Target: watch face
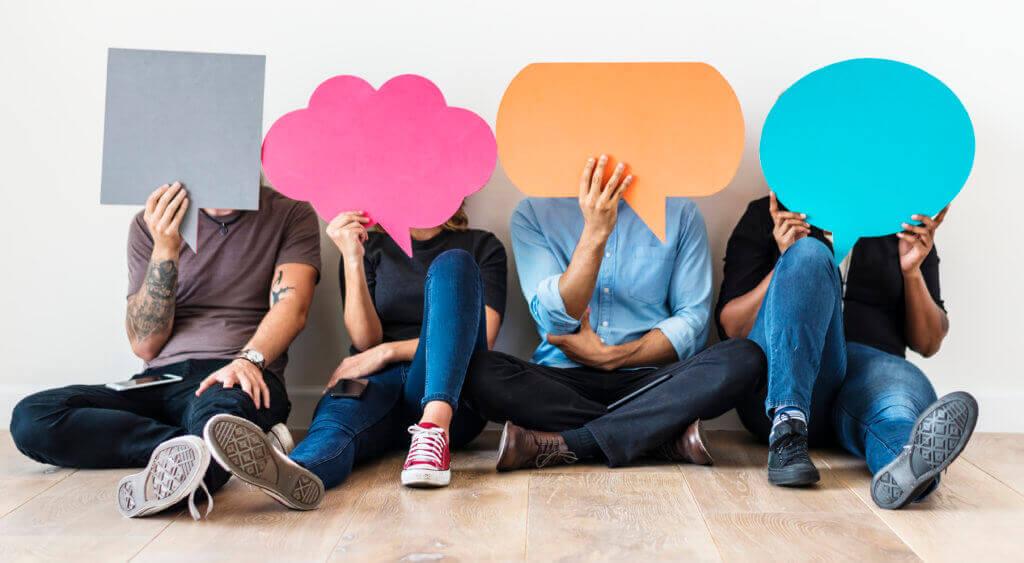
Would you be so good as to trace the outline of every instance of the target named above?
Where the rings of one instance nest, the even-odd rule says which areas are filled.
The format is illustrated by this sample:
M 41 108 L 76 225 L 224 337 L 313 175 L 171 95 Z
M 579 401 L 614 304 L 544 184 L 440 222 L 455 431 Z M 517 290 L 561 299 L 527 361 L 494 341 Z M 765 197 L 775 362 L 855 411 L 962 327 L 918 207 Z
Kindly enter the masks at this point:
M 244 353 L 246 357 L 254 362 L 259 363 L 263 363 L 264 359 L 263 355 L 259 352 L 255 350 L 249 350 Z

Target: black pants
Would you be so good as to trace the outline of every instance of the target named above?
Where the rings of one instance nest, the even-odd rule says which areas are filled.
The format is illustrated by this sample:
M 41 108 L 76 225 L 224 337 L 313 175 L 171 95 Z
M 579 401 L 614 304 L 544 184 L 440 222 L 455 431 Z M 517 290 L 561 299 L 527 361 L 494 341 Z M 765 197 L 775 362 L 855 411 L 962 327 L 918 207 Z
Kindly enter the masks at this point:
M 17 448 L 27 456 L 39 462 L 65 467 L 92 469 L 142 467 L 147 463 L 152 452 L 159 444 L 169 439 L 190 434 L 200 436 L 207 421 L 214 415 L 224 413 L 240 416 L 256 423 L 265 430 L 287 419 L 290 406 L 282 381 L 265 371 L 265 380 L 270 391 L 270 408 L 256 409 L 252 399 L 238 387 L 227 389 L 218 384 L 208 389 L 198 398 L 194 392 L 206 376 L 227 364 L 229 360 L 192 360 L 150 370 L 143 373 L 168 373 L 183 376 L 180 382 L 127 391 L 115 391 L 100 385 L 76 385 L 44 391 L 28 396 L 17 404 L 12 414 L 11 433 Z M 229 474 L 213 461 L 204 480 L 212 492 L 227 482 Z
M 746 339 L 731 339 L 715 345 L 692 357 L 657 369 L 604 371 L 588 368 L 557 368 L 538 365 L 498 352 L 479 352 L 471 362 L 464 397 L 478 413 L 492 421 L 509 421 L 530 429 L 555 432 L 584 427 L 593 434 L 611 467 L 628 464 L 676 436 L 696 419 L 709 419 L 722 415 L 755 390 L 766 369 L 764 354 L 758 345 Z M 666 373 L 672 374 L 671 378 L 613 411 L 607 411 L 606 406 Z

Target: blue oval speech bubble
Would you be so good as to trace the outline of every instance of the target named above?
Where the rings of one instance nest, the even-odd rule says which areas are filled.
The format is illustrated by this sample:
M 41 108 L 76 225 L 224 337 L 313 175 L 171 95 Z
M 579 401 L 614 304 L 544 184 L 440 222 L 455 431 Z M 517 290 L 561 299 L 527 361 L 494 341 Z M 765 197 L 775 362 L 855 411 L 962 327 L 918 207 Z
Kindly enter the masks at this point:
M 833 233 L 836 263 L 841 261 L 860 237 L 881 236 L 900 232 L 913 213 L 934 216 L 960 192 L 971 171 L 976 147 L 971 119 L 956 95 L 937 78 L 914 66 L 892 60 L 864 58 L 844 61 L 815 70 L 792 85 L 781 95 L 767 116 L 760 142 L 760 161 L 767 182 L 788 209 L 807 214 L 810 223 Z

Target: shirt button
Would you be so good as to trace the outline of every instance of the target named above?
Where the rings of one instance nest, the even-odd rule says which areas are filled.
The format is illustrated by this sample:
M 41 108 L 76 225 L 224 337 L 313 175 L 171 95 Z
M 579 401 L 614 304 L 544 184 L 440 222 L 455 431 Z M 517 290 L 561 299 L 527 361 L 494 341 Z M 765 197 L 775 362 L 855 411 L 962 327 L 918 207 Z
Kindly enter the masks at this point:
M 602 321 L 602 323 L 601 323 L 603 327 L 607 327 L 608 326 L 608 322 L 606 321 Z
M 607 294 L 610 293 L 610 288 L 606 287 L 604 289 L 603 287 L 603 292 Z
M 610 252 L 606 252 L 605 257 L 605 258 L 609 258 L 611 257 L 611 253 Z

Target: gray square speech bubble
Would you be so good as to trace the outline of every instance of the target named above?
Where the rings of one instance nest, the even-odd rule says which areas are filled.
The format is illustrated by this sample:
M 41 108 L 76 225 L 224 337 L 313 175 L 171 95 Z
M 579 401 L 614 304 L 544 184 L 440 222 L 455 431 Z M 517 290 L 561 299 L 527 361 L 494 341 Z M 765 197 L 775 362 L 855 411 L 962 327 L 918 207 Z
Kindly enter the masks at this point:
M 101 189 L 101 204 L 143 205 L 149 194 L 161 184 L 181 181 L 188 190 L 190 205 L 181 229 L 183 238 L 193 250 L 197 251 L 198 209 L 203 208 L 258 210 L 265 64 L 265 56 L 123 49 L 111 48 L 108 52 L 107 80 Z

